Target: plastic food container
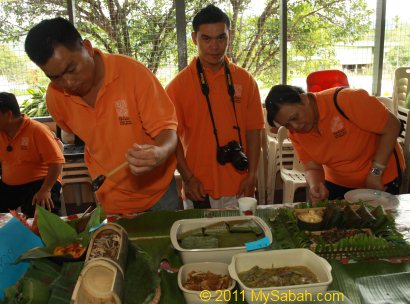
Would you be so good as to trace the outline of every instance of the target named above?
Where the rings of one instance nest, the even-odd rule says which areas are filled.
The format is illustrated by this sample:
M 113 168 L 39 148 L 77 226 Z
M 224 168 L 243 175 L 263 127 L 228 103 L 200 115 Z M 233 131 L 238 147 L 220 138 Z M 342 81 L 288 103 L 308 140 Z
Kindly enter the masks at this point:
M 183 233 L 199 228 L 206 227 L 215 223 L 222 222 L 232 222 L 240 220 L 248 220 L 252 221 L 262 229 L 265 235 L 269 240 L 270 244 L 272 241 L 272 234 L 268 225 L 260 218 L 256 216 L 233 216 L 229 217 L 201 218 L 177 220 L 171 227 L 170 234 L 171 241 L 174 248 L 179 251 L 183 264 L 201 262 L 219 262 L 229 264 L 233 255 L 244 252 L 247 252 L 245 246 L 221 248 L 199 249 L 188 249 L 182 248 L 178 242 L 178 236 Z
M 189 290 L 183 287 L 183 284 L 187 281 L 189 273 L 193 271 L 210 272 L 214 274 L 223 276 L 225 275 L 229 275 L 228 268 L 228 264 L 224 263 L 214 262 L 204 262 L 200 263 L 191 263 L 183 265 L 179 270 L 178 275 L 178 287 L 182 290 L 187 304 L 204 304 L 202 303 L 212 304 L 229 303 L 230 292 L 235 286 L 235 282 L 232 278 L 228 289 L 223 290 L 211 291 L 207 292 L 201 296 L 201 291 L 197 291 Z
M 230 276 L 237 281 L 240 287 L 244 292 L 245 299 L 249 303 L 282 303 L 276 298 L 285 295 L 312 294 L 313 298 L 319 292 L 325 293 L 332 281 L 331 270 L 331 265 L 324 259 L 307 249 L 298 248 L 298 249 L 275 250 L 245 253 L 241 253 L 234 256 L 231 263 L 228 268 Z M 319 283 L 288 286 L 275 286 L 260 288 L 247 288 L 238 277 L 238 273 L 240 273 L 248 270 L 255 266 L 262 268 L 274 268 L 290 266 L 304 266 L 311 270 L 317 276 Z

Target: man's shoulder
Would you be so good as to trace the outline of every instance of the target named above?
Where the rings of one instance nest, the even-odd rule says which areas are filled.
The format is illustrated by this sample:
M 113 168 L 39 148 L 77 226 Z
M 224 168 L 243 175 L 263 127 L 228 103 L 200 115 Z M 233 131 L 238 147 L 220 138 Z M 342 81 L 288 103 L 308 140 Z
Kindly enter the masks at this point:
M 136 68 L 144 70 L 148 70 L 148 69 L 144 64 L 137 60 L 129 56 L 122 54 L 105 54 L 105 59 L 108 64 L 112 67 L 116 69 L 132 68 L 132 69 Z

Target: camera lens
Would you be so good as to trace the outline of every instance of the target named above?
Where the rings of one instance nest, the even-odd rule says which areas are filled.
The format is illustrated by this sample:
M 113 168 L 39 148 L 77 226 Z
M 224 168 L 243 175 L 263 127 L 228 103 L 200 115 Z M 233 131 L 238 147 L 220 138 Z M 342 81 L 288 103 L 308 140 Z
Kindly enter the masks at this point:
M 232 141 L 228 143 L 228 145 L 231 153 L 230 154 L 232 165 L 238 170 L 243 171 L 247 169 L 248 169 L 248 160 L 246 156 L 242 151 L 242 147 L 239 143 L 235 141 Z
M 245 154 L 241 151 L 237 152 L 232 154 L 232 163 L 234 167 L 238 170 L 243 171 L 248 169 L 248 160 Z

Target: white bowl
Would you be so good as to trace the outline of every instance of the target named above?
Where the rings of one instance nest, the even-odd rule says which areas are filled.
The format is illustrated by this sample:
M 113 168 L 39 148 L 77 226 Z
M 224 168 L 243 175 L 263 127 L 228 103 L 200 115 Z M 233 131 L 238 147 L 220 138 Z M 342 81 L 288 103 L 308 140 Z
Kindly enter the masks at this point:
M 233 255 L 244 252 L 247 252 L 245 246 L 221 248 L 203 249 L 185 249 L 180 246 L 177 238 L 180 233 L 184 233 L 198 228 L 205 227 L 214 223 L 226 221 L 229 222 L 240 220 L 252 220 L 263 230 L 264 234 L 269 240 L 270 244 L 272 241 L 272 234 L 268 225 L 260 218 L 256 216 L 231 216 L 229 217 L 199 218 L 178 220 L 172 226 L 170 232 L 170 236 L 173 247 L 180 252 L 181 258 L 184 264 L 188 263 L 205 262 L 220 262 L 229 264 Z
M 229 303 L 230 293 L 235 286 L 235 281 L 231 279 L 231 282 L 228 289 L 224 290 L 212 291 L 206 292 L 202 294 L 203 298 L 201 298 L 201 291 L 195 291 L 184 288 L 182 284 L 186 282 L 188 278 L 188 274 L 193 271 L 200 271 L 205 272 L 209 271 L 215 274 L 224 276 L 225 275 L 229 275 L 228 268 L 228 264 L 224 263 L 212 262 L 203 262 L 201 263 L 191 263 L 183 265 L 179 270 L 178 275 L 178 287 L 182 290 L 187 304 L 205 304 L 203 303 L 212 304 Z
M 290 294 L 309 293 L 313 296 L 320 292 L 325 292 L 332 281 L 331 270 L 331 265 L 325 259 L 320 257 L 308 249 L 297 248 L 297 249 L 274 250 L 259 252 L 240 253 L 232 257 L 232 261 L 228 268 L 230 276 L 237 281 L 240 287 L 244 292 L 245 298 L 248 302 L 253 304 L 262 303 L 278 303 L 278 297 L 285 294 Z M 304 266 L 310 269 L 317 277 L 319 282 L 310 284 L 287 286 L 275 286 L 260 288 L 250 288 L 244 285 L 237 274 L 248 270 L 255 266 L 262 268 L 274 268 L 290 266 Z

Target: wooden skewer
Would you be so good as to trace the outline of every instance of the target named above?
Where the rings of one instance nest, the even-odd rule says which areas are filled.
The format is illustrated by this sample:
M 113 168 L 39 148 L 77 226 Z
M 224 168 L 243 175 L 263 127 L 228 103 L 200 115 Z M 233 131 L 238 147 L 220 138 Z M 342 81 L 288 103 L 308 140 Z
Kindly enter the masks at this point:
M 115 168 L 104 176 L 107 178 L 108 178 L 116 173 L 128 165 L 128 161 L 123 162 L 122 164 Z

